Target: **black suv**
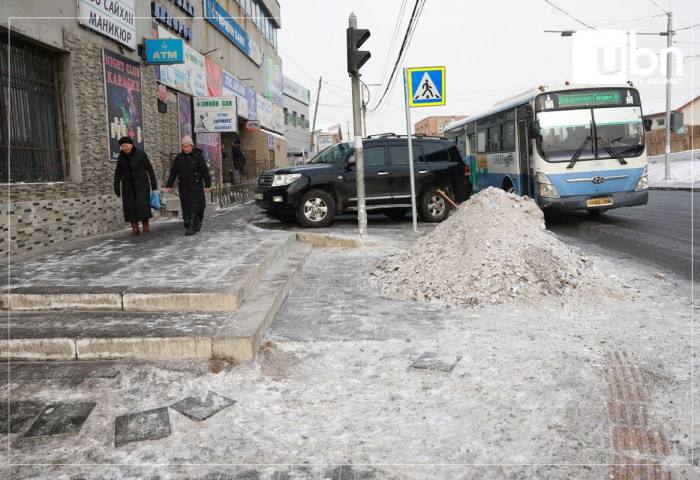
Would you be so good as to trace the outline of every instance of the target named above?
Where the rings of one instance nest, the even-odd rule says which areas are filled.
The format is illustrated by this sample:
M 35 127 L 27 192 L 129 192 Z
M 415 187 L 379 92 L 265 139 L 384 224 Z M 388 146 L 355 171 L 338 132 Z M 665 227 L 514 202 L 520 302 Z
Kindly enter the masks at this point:
M 353 142 L 336 144 L 322 151 L 304 165 L 274 169 L 263 172 L 259 177 L 255 193 L 255 203 L 276 217 L 287 221 L 297 219 L 304 227 L 324 227 L 330 224 L 335 215 L 357 210 L 356 172 Z M 450 206 L 447 201 L 437 190 L 443 190 L 453 201 L 462 202 L 469 198 L 473 187 L 465 173 L 465 166 L 458 150 L 451 141 L 440 138 L 430 138 L 417 136 L 412 140 L 417 211 L 425 222 L 440 222 L 448 217 Z M 366 209 L 383 213 L 391 218 L 402 218 L 411 209 L 411 193 L 407 137 L 391 134 L 363 139 L 363 149 Z

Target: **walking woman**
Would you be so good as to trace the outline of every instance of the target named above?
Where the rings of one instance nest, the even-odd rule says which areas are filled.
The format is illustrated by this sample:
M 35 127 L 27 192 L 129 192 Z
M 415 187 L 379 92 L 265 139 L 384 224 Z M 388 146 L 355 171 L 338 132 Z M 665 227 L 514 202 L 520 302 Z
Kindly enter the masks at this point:
M 149 233 L 149 220 L 152 216 L 150 205 L 150 190 L 157 190 L 157 182 L 153 168 L 146 153 L 139 150 L 134 146 L 131 137 L 126 136 L 119 139 L 119 143 L 121 152 L 118 157 L 114 177 L 114 190 L 117 197 L 121 196 L 124 216 L 124 220 L 130 223 L 132 228 L 131 236 L 139 235 L 139 220 L 143 225 L 143 234 Z
M 182 151 L 178 154 L 174 160 L 166 186 L 168 192 L 171 192 L 175 179 L 179 179 L 179 194 L 185 225 L 187 229 L 185 235 L 190 236 L 200 231 L 206 203 L 205 193 L 210 194 L 211 180 L 206 162 L 200 149 L 195 148 L 191 136 L 184 136 L 181 142 Z

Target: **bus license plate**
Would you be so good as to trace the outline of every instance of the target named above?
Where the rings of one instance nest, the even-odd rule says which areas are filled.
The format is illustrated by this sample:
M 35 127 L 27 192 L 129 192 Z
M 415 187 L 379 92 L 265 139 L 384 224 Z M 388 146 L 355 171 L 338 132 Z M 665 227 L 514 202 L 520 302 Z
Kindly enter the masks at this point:
M 613 204 L 613 202 L 612 198 L 599 198 L 595 199 L 591 199 L 587 200 L 587 207 L 607 206 Z
M 254 196 L 255 200 L 263 200 L 263 194 L 261 193 L 256 193 Z

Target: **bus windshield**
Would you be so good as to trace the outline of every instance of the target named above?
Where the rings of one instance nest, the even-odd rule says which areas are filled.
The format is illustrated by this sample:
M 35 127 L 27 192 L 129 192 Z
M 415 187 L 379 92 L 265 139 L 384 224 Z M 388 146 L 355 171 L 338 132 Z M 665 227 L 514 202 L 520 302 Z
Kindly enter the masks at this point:
M 643 124 L 640 106 L 630 106 L 628 107 L 615 107 L 567 110 L 540 112 L 537 116 L 540 128 L 540 136 L 538 140 L 538 148 L 543 158 L 548 161 L 571 161 L 573 156 L 581 149 L 578 160 L 611 158 L 604 146 L 607 146 L 621 156 L 626 157 L 638 156 L 643 152 L 644 146 Z
M 345 157 L 348 152 L 354 148 L 354 142 L 348 143 L 341 143 L 333 145 L 323 150 L 307 162 L 310 164 L 332 164 Z

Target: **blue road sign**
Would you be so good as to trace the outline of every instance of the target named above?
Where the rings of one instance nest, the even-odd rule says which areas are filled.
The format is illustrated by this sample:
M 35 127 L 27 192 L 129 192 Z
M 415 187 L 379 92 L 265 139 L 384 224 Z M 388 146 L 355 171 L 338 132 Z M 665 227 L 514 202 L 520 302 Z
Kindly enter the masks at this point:
M 445 105 L 445 67 L 423 67 L 421 68 L 408 68 L 408 92 L 410 92 L 409 104 L 411 107 L 430 106 Z
M 146 45 L 146 61 L 150 64 L 173 64 L 184 63 L 184 44 L 183 39 L 148 39 L 145 41 Z

